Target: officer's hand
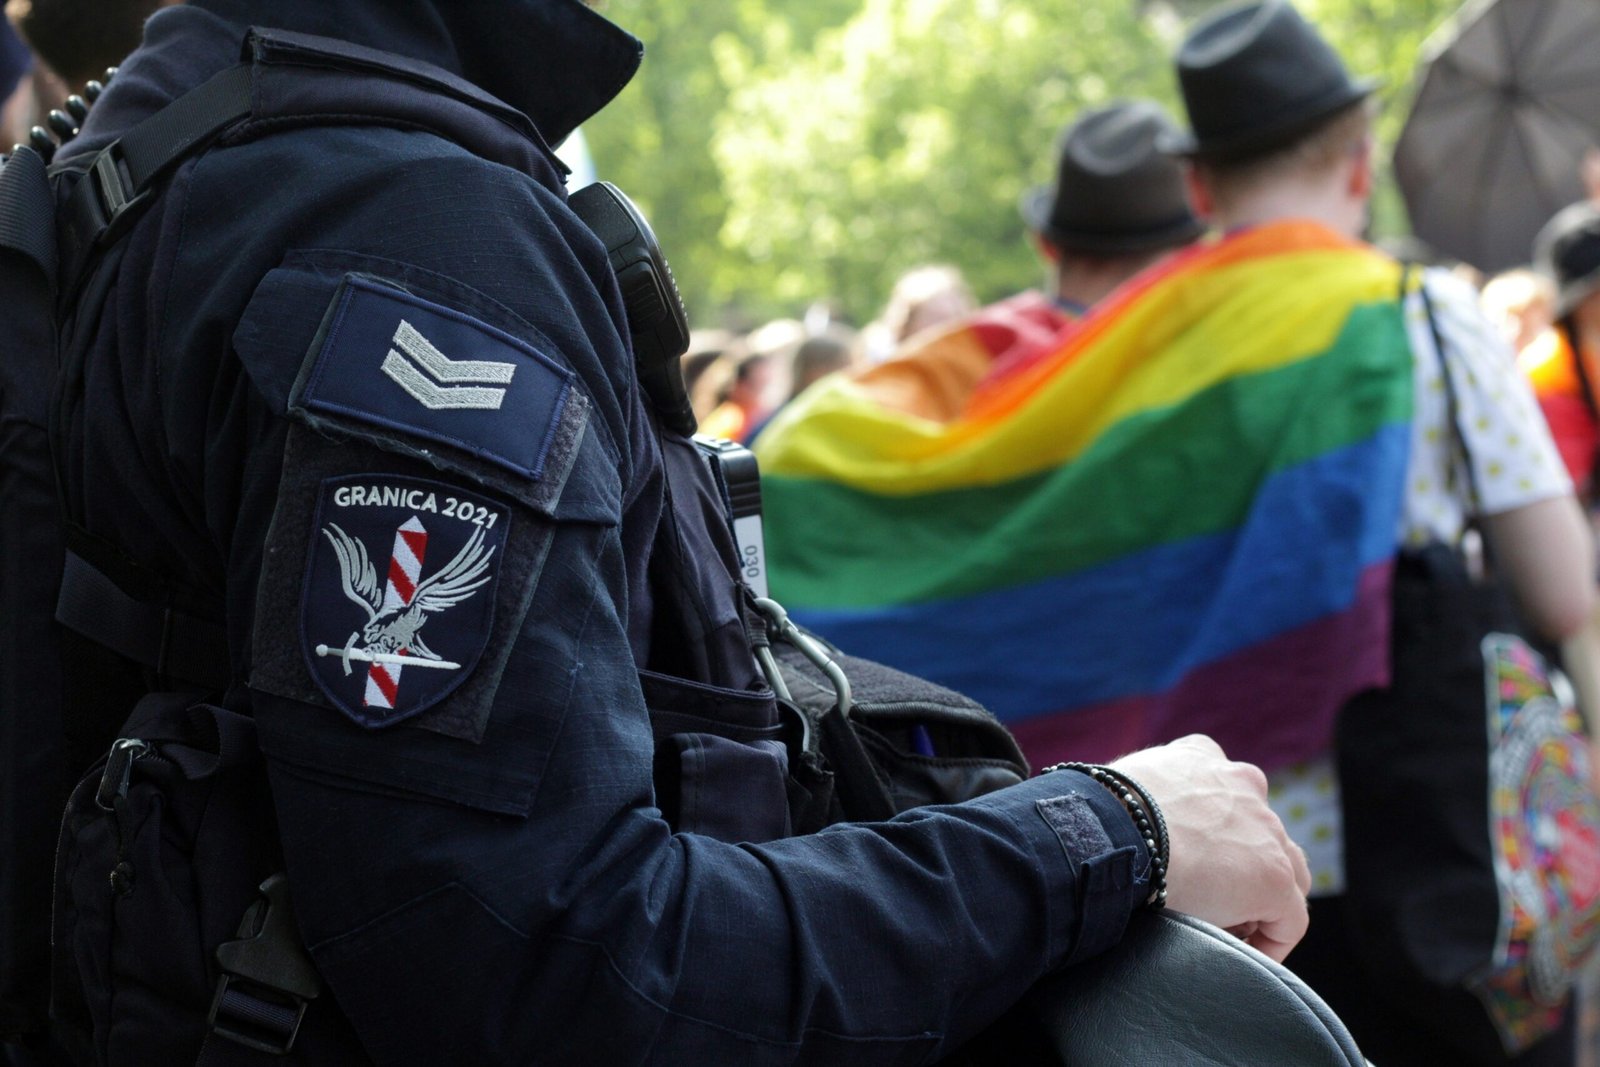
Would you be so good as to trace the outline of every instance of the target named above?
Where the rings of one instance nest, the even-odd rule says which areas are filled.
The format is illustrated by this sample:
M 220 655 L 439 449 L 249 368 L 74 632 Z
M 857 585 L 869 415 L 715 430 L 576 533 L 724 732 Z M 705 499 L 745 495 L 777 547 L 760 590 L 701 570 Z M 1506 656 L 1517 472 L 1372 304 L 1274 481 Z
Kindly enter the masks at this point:
M 1161 807 L 1169 832 L 1171 856 L 1167 878 L 1169 906 L 1228 930 L 1280 963 L 1306 931 L 1308 924 L 1306 897 L 1312 881 L 1305 855 L 1288 837 L 1278 817 L 1267 807 L 1267 779 L 1256 765 L 1228 760 L 1219 746 L 1207 736 L 1192 735 L 1163 746 L 1134 753 L 1113 764 L 1142 784 Z

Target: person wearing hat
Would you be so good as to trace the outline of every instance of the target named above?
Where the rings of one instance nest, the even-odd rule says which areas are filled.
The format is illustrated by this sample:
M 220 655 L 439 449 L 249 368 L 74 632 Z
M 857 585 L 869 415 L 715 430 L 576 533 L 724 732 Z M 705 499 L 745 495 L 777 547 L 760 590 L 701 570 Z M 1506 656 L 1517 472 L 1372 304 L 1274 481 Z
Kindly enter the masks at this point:
M 1393 388 L 1412 395 L 1409 447 L 1369 473 L 1365 485 L 1390 485 L 1398 522 L 1394 552 L 1409 543 L 1459 545 L 1469 521 L 1478 526 L 1533 630 L 1552 643 L 1585 641 L 1594 588 L 1591 535 L 1527 383 L 1515 372 L 1511 350 L 1478 308 L 1476 293 L 1441 270 L 1427 269 L 1416 279 L 1380 250 L 1361 242 L 1372 187 L 1371 80 L 1354 78 L 1318 31 L 1286 0 L 1261 0 L 1217 9 L 1195 22 L 1176 55 L 1176 72 L 1191 129 L 1164 138 L 1164 149 L 1185 160 L 1191 201 L 1222 232 L 1221 249 L 1276 241 L 1288 252 L 1277 271 L 1285 302 L 1278 319 L 1296 322 L 1284 345 L 1302 344 L 1319 318 L 1345 322 L 1345 334 L 1373 352 L 1386 335 L 1371 325 L 1379 315 L 1391 316 L 1401 356 L 1385 371 Z M 1291 762 L 1266 763 L 1275 808 L 1310 858 L 1314 876 L 1311 931 L 1289 963 L 1340 1012 L 1374 1063 L 1571 1063 L 1571 1025 L 1510 1058 L 1490 1027 L 1452 1029 L 1374 990 L 1388 988 L 1369 955 L 1358 954 L 1343 905 L 1344 856 L 1361 842 L 1344 840 L 1330 716 L 1318 739 Z M 1261 724 L 1306 711 L 1268 699 L 1254 701 L 1239 714 Z M 1452 446 L 1459 438 L 1474 478 L 1453 477 Z M 1344 267 L 1317 278 L 1308 263 L 1315 254 Z M 1366 290 L 1341 278 L 1373 278 Z M 1354 387 L 1354 383 L 1328 389 L 1328 397 Z M 1451 419 L 1449 393 L 1462 417 Z
M 1025 192 L 1018 207 L 1048 273 L 1044 289 L 1030 289 L 912 335 L 862 371 L 886 404 L 943 423 L 958 416 L 979 384 L 997 375 L 1013 373 L 1054 348 L 1062 335 L 1117 287 L 1168 254 L 1197 240 L 1206 229 L 1188 207 L 1180 166 L 1156 149 L 1158 137 L 1177 129 L 1162 108 L 1152 101 L 1126 100 L 1088 109 L 1061 132 L 1054 182 Z
M 1600 205 L 1584 200 L 1562 209 L 1542 227 L 1534 242 L 1534 266 L 1557 290 L 1552 313 L 1554 327 L 1544 331 L 1518 354 L 1518 367 L 1529 377 L 1570 475 L 1590 507 L 1594 507 L 1597 487 L 1594 482 L 1596 454 L 1600 447 L 1600 422 L 1596 415 L 1600 367 Z
M 1176 130 L 1165 111 L 1151 100 L 1120 101 L 1086 111 L 1062 132 L 1055 180 L 1051 186 L 1033 188 L 1022 196 L 1020 212 L 1050 273 L 1049 290 L 1059 308 L 1070 315 L 1082 315 L 1124 281 L 1173 250 L 1195 241 L 1205 230 L 1189 207 L 1179 167 L 1157 149 L 1157 139 Z

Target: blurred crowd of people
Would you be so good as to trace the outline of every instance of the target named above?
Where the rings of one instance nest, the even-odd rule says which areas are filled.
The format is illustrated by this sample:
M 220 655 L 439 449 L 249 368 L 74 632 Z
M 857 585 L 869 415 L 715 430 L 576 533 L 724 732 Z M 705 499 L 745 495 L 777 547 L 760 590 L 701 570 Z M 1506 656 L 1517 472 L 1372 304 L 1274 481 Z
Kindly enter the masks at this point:
M 1104 758 L 1198 730 L 1267 772 L 1273 807 L 1311 862 L 1311 929 L 1288 963 L 1330 1001 L 1377 1063 L 1573 1063 L 1574 1018 L 1544 1007 L 1538 1016 L 1454 1025 L 1375 957 L 1351 890 L 1358 866 L 1365 894 L 1373 837 L 1346 833 L 1363 784 L 1342 782 L 1334 726 L 1359 694 L 1388 689 L 1426 643 L 1387 645 L 1390 622 L 1427 611 L 1408 575 L 1429 546 L 1471 557 L 1480 534 L 1536 639 L 1560 648 L 1583 707 L 1600 710 L 1593 537 L 1579 504 L 1593 504 L 1600 310 L 1600 207 L 1577 204 L 1552 220 L 1520 269 L 1486 280 L 1411 241 L 1366 244 L 1375 164 L 1373 81 L 1354 76 L 1287 3 L 1225 8 L 1196 25 L 1177 60 L 1190 131 L 1150 101 L 1123 100 L 1073 116 L 1055 148 L 1056 181 L 1025 196 L 1019 208 L 1045 270 L 1045 284 L 913 334 L 882 359 L 873 352 L 799 402 L 756 442 L 770 518 L 773 591 L 800 619 L 843 646 L 973 694 L 1002 716 L 1035 762 Z M 1447 938 L 1445 919 L 1412 915 L 1399 937 Z M 1564 835 L 1559 847 L 1582 872 L 1592 849 Z M 1495 841 L 1512 866 L 1528 864 L 1527 844 Z M 1386 403 L 1404 435 L 1370 421 Z M 1445 663 L 1430 659 L 1419 670 L 1445 677 Z
M 915 335 L 960 319 L 977 309 L 977 301 L 958 267 L 932 262 L 909 269 L 898 278 L 879 316 L 859 327 L 841 319 L 825 301 L 812 305 L 800 319 L 778 318 L 741 332 L 722 328 L 695 330 L 682 361 L 683 376 L 702 433 L 749 444 L 774 414 L 826 374 L 883 362 Z

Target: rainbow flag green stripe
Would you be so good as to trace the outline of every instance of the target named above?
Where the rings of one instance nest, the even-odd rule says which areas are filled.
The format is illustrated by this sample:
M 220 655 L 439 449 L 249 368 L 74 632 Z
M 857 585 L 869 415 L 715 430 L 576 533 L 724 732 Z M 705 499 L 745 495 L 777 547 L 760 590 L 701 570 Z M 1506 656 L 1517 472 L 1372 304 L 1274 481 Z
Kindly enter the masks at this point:
M 759 442 L 773 594 L 795 615 L 844 647 L 968 691 L 1044 749 L 1029 752 L 1037 762 L 1197 729 L 1215 735 L 1236 756 L 1272 766 L 1322 750 L 1338 707 L 1356 690 L 1387 682 L 1388 596 L 1410 432 L 1412 362 L 1399 300 L 1402 272 L 1392 260 L 1310 223 L 1262 226 L 1168 260 L 1079 323 L 1042 333 L 967 396 L 919 404 L 906 384 L 935 379 L 914 365 L 889 365 L 814 388 L 770 426 Z M 909 360 L 971 356 L 975 346 L 1017 335 L 986 327 L 981 316 Z

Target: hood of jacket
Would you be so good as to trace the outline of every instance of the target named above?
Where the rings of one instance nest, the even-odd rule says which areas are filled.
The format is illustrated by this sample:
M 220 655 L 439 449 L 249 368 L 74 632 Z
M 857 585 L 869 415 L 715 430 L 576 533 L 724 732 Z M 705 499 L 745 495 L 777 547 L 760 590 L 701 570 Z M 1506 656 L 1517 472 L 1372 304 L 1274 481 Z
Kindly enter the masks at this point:
M 241 60 L 240 45 L 250 26 L 284 29 L 339 39 L 430 63 L 464 78 L 530 117 L 547 143 L 555 146 L 610 101 L 636 72 L 644 51 L 640 42 L 578 0 L 191 0 L 156 12 L 147 23 L 143 44 L 118 70 L 115 89 L 96 106 L 81 136 L 63 156 L 96 150 L 110 138 L 99 131 L 126 128 L 217 71 Z

